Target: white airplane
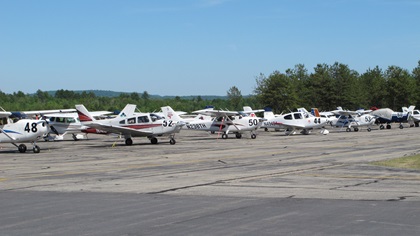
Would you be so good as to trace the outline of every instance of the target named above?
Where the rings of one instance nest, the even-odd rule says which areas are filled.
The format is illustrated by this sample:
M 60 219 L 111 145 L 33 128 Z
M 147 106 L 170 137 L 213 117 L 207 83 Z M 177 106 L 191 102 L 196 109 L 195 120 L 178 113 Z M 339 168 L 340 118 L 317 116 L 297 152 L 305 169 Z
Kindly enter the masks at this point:
M 90 128 L 81 124 L 77 112 L 73 112 L 71 113 L 57 113 L 47 114 L 43 116 L 47 121 L 51 131 L 50 131 L 48 135 L 44 137 L 44 140 L 49 141 L 53 140 L 54 141 L 63 140 L 66 134 L 72 134 L 73 139 L 76 141 L 80 139 L 84 139 L 87 138 L 87 134 L 89 133 L 106 134 L 107 132 L 95 129 Z M 96 118 L 105 116 L 106 115 L 113 114 L 113 112 L 103 111 L 96 111 L 94 112 L 90 112 L 91 115 Z M 54 137 L 50 135 L 55 133 Z
M 266 131 L 267 131 L 271 128 L 275 129 L 275 131 L 280 131 L 280 126 L 275 124 L 272 120 L 277 117 L 279 117 L 283 114 L 274 114 L 271 108 L 267 107 L 266 107 L 263 114 L 264 120 L 260 128 L 262 128 Z
M 337 110 L 331 111 L 334 114 L 339 116 L 338 120 L 336 122 L 332 123 L 332 126 L 344 128 L 342 127 L 346 127 L 346 132 L 350 132 L 352 128 L 355 132 L 359 131 L 359 128 L 363 126 L 367 126 L 367 131 L 370 132 L 371 130 L 371 125 L 373 125 L 374 124 L 376 119 L 374 115 L 368 114 L 372 112 L 371 110 L 366 110 L 362 109 L 354 111 L 347 110 L 343 110 L 342 107 L 337 107 Z
M 23 119 L 19 119 L 14 122 L 10 117 L 12 116 L 12 112 L 8 112 L 3 110 L 4 111 L 0 111 L 0 143 L 11 143 L 18 148 L 19 152 L 24 153 L 28 149 L 24 143 L 32 143 L 34 153 L 39 153 L 41 149 L 37 144 L 36 146 L 36 141 L 41 138 L 49 132 L 49 129 L 46 120 Z M 23 143 L 19 145 L 15 143 Z
M 234 133 L 237 139 L 242 138 L 243 133 L 249 132 L 252 139 L 256 139 L 256 130 L 260 127 L 262 123 L 262 119 L 255 116 L 255 112 L 259 112 L 262 110 L 253 110 L 249 107 L 247 107 L 241 112 L 237 111 L 215 110 L 212 106 L 205 109 L 191 112 L 203 116 L 203 119 L 191 119 L 186 122 L 184 129 L 194 130 L 199 131 L 206 131 L 214 133 L 222 133 L 222 139 L 227 139 L 229 133 Z M 210 119 L 207 117 L 211 117 Z
M 76 109 L 78 113 L 81 124 L 93 128 L 111 133 L 119 134 L 124 136 L 126 145 L 133 145 L 132 137 L 148 137 L 152 144 L 158 144 L 158 136 L 168 135 L 170 139 L 170 144 L 175 144 L 176 142 L 174 138 L 175 134 L 179 132 L 181 128 L 185 123 L 181 121 L 181 118 L 175 113 L 171 107 L 167 106 L 161 108 L 164 115 L 164 117 L 151 113 L 134 113 L 136 105 L 128 104 L 118 116 L 112 119 L 104 120 L 96 120 L 83 105 L 76 105 Z
M 315 107 L 313 110 L 315 115 L 313 115 L 307 111 L 303 108 L 300 108 L 298 112 L 293 112 L 282 115 L 269 119 L 268 122 L 272 122 L 273 125 L 277 126 L 278 129 L 286 129 L 286 135 L 295 134 L 297 130 L 302 130 L 301 133 L 306 135 L 309 134 L 311 129 L 317 128 L 321 128 L 321 134 L 327 134 L 330 132 L 323 127 L 330 121 L 326 118 L 321 118 L 317 109 Z
M 320 116 L 320 117 L 328 119 L 330 124 L 332 125 L 330 126 L 335 126 L 339 118 L 339 115 L 335 115 L 332 111 L 322 111 L 324 112 L 319 112 Z
M 416 109 L 417 110 L 413 110 L 412 113 L 412 119 L 414 123 L 415 127 L 419 127 L 420 119 L 420 111 Z

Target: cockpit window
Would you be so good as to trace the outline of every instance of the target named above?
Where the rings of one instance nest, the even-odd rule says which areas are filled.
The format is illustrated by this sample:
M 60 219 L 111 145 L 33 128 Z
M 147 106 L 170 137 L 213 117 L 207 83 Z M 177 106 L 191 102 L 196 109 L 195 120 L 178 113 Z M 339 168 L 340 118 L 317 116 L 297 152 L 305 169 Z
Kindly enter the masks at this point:
M 149 122 L 149 118 L 146 116 L 139 116 L 138 119 L 138 123 L 148 123 Z
M 76 121 L 74 118 L 70 117 L 68 118 L 67 119 L 67 123 L 75 123 Z
M 301 113 L 294 113 L 294 119 L 302 119 L 303 118 Z
M 135 124 L 136 122 L 136 118 L 134 117 L 132 118 L 127 119 L 127 123 L 130 124 Z
M 0 125 L 5 125 L 9 122 L 8 121 L 7 117 L 4 117 L 0 119 Z

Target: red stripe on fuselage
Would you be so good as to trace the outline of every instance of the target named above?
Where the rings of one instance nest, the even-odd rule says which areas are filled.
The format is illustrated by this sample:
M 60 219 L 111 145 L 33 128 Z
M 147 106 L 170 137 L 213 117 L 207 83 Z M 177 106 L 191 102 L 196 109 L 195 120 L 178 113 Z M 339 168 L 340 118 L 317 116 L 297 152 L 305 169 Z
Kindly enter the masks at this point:
M 131 125 L 124 126 L 122 127 L 129 128 L 138 130 L 140 129 L 144 129 L 158 127 L 163 125 L 161 124 L 146 124 L 142 125 L 136 124 Z

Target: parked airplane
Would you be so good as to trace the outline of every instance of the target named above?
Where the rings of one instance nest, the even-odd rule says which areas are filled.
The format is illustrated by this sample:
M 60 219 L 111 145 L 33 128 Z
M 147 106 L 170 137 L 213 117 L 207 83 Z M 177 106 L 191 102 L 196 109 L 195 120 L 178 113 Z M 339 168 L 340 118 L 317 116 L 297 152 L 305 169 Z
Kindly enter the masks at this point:
M 341 106 L 336 108 L 338 109 L 330 112 L 332 113 L 339 116 L 338 120 L 333 124 L 331 125 L 338 127 L 342 127 L 340 128 L 346 127 L 346 132 L 350 132 L 352 127 L 355 132 L 359 131 L 359 128 L 363 126 L 367 126 L 367 131 L 369 132 L 371 131 L 371 127 L 375 122 L 375 116 L 374 116 L 370 114 L 371 110 L 364 110 L 362 109 L 354 111 L 347 110 L 343 110 Z
M 47 114 L 42 118 L 46 119 L 51 130 L 48 135 L 43 138 L 47 141 L 53 140 L 55 141 L 59 140 L 63 140 L 66 134 L 72 134 L 73 139 L 76 141 L 80 139 L 84 139 L 88 133 L 106 134 L 107 132 L 95 129 L 90 128 L 81 124 L 77 112 L 70 113 L 59 113 Z M 102 111 L 89 112 L 93 117 L 98 118 L 108 115 L 112 114 L 114 112 Z M 54 137 L 50 135 L 55 133 Z M 80 133 L 86 134 L 84 135 Z
M 413 120 L 415 127 L 419 127 L 420 119 L 420 111 L 416 109 L 417 110 L 413 110 L 412 116 L 411 116 Z
M 380 129 L 384 129 L 385 127 L 383 124 L 387 124 L 386 126 L 387 129 L 391 129 L 391 123 L 400 123 L 399 128 L 402 129 L 404 128 L 402 124 L 404 122 L 408 122 L 412 121 L 412 114 L 415 107 L 416 106 L 410 106 L 409 108 L 405 108 L 403 112 L 396 112 L 388 108 L 384 108 L 375 110 L 371 112 L 371 116 L 372 115 L 376 117 L 376 124 L 380 124 Z
M 261 128 L 262 128 L 266 131 L 267 131 L 271 128 L 276 130 L 274 131 L 278 131 L 280 130 L 280 126 L 276 124 L 273 120 L 273 118 L 278 117 L 279 117 L 283 114 L 274 114 L 274 113 L 271 108 L 267 107 L 265 109 L 264 107 L 264 112 L 263 114 L 264 120 L 262 123 Z
M 237 139 L 242 138 L 242 134 L 249 132 L 252 139 L 256 139 L 256 131 L 261 125 L 262 119 L 255 116 L 254 112 L 259 112 L 262 110 L 253 110 L 247 106 L 245 109 L 243 109 L 247 111 L 236 111 L 216 110 L 212 107 L 208 107 L 205 109 L 192 112 L 207 117 L 211 117 L 211 119 L 197 119 L 189 120 L 186 124 L 184 128 L 185 129 L 202 131 L 206 131 L 214 133 L 222 133 L 222 139 L 227 139 L 229 133 L 234 133 Z
M 13 115 L 12 112 L 8 112 L 4 111 L 0 111 L 0 143 L 11 143 L 18 148 L 19 152 L 24 153 L 28 149 L 24 143 L 32 142 L 34 153 L 39 153 L 41 149 L 37 144 L 36 146 L 36 141 L 41 138 L 48 133 L 49 129 L 46 120 L 22 119 L 18 119 L 14 121 L 10 118 Z M 23 143 L 19 145 L 15 143 Z
M 330 132 L 323 127 L 330 121 L 326 118 L 321 118 L 317 109 L 316 108 L 312 109 L 315 115 L 313 115 L 304 109 L 300 108 L 298 112 L 293 112 L 278 116 L 268 120 L 268 122 L 272 122 L 275 125 L 280 129 L 286 129 L 286 135 L 294 134 L 296 130 L 302 130 L 301 134 L 309 134 L 311 129 L 317 128 L 321 128 L 321 134 L 327 134 Z
M 164 117 L 151 113 L 133 113 L 137 105 L 128 104 L 124 110 L 130 110 L 133 112 L 121 112 L 116 118 L 105 120 L 96 120 L 83 105 L 76 105 L 76 109 L 78 113 L 81 124 L 93 128 L 113 133 L 124 135 L 126 145 L 133 145 L 132 137 L 148 137 L 152 144 L 157 144 L 158 141 L 157 136 L 169 135 L 170 139 L 170 144 L 175 144 L 176 142 L 174 138 L 175 134 L 179 132 L 181 128 L 184 124 L 179 116 L 175 113 L 171 107 L 167 106 L 161 108 L 164 115 Z

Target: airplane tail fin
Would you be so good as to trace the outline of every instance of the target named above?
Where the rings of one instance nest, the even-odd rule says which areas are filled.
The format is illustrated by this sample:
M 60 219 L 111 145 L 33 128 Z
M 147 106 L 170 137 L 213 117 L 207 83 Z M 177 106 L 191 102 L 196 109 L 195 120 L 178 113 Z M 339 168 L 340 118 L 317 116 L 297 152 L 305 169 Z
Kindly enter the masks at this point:
M 84 105 L 80 104 L 75 106 L 79 117 L 80 122 L 86 122 L 95 121 L 94 117 L 91 115 Z
M 136 107 L 136 105 L 132 104 L 127 104 L 124 108 L 118 115 L 119 117 L 123 117 L 132 116 L 134 114 Z
M 413 105 L 408 108 L 408 112 L 412 112 L 415 108 L 415 106 Z
M 269 107 L 265 107 L 264 109 L 264 113 L 263 117 L 266 119 L 269 119 L 275 117 L 275 116 L 271 108 Z
M 320 117 L 320 114 L 317 108 L 313 108 L 312 107 L 311 112 L 315 117 Z
M 164 106 L 166 107 L 161 107 L 163 113 L 165 118 L 168 119 L 172 120 L 173 121 L 182 121 L 183 119 L 169 106 Z

